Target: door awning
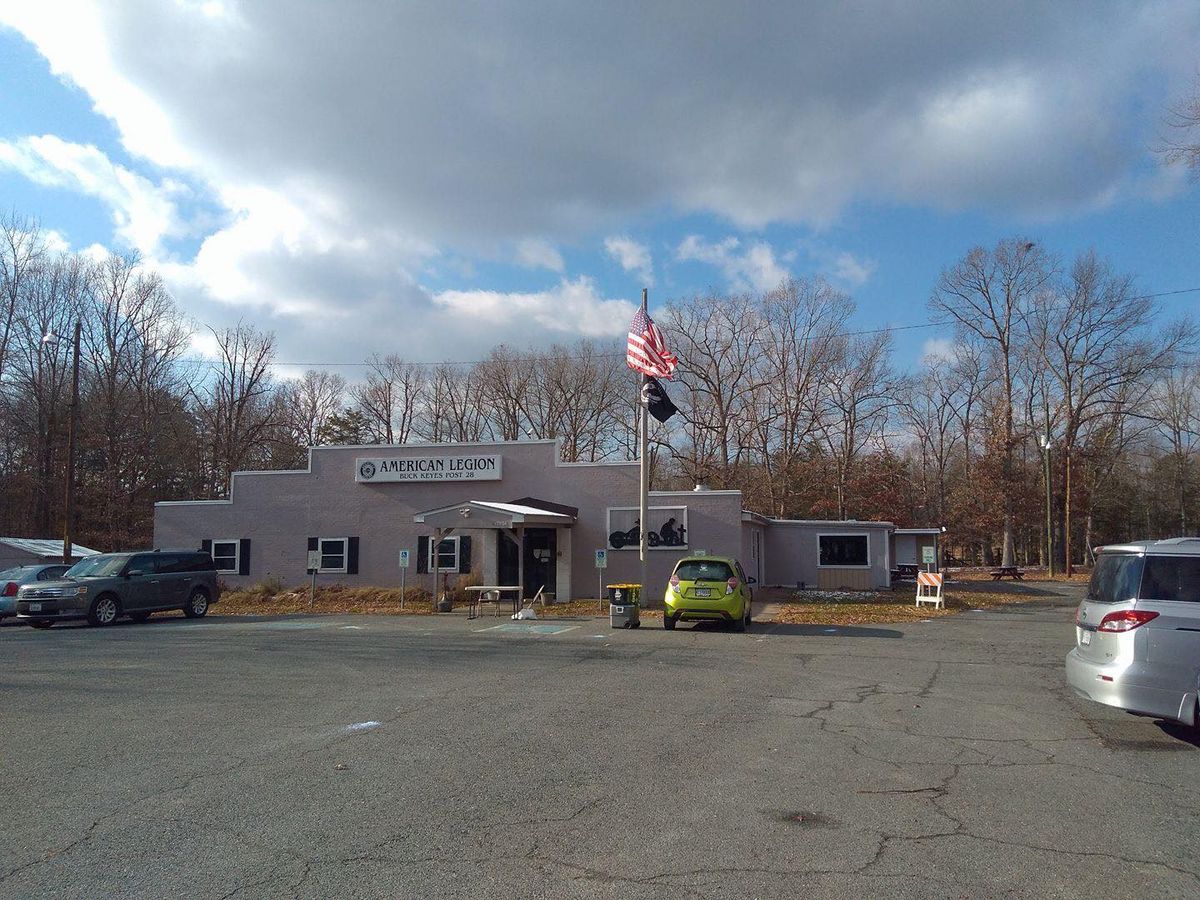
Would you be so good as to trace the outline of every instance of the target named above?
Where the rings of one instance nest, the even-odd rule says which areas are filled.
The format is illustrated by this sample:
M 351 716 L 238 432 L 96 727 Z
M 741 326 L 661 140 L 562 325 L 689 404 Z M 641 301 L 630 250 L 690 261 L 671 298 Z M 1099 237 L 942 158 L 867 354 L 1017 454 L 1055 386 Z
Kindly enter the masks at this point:
M 455 504 L 414 514 L 414 523 L 440 528 L 512 528 L 516 526 L 569 526 L 575 523 L 577 516 L 566 513 L 522 504 L 475 500 L 468 500 Z

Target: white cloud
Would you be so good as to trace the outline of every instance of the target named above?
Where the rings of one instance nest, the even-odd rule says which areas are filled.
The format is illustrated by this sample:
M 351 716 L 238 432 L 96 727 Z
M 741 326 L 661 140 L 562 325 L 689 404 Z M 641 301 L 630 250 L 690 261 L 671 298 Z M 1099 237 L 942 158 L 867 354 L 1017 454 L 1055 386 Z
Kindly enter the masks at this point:
M 582 276 L 574 280 L 564 280 L 553 290 L 529 293 L 485 291 L 444 291 L 433 296 L 434 303 L 463 317 L 464 322 L 481 322 L 498 325 L 531 322 L 543 330 L 563 335 L 599 338 L 623 335 L 636 311 L 635 305 L 625 300 L 603 298 L 598 293 L 593 280 Z
M 0 16 L 35 44 L 59 75 L 83 88 L 137 156 L 221 182 L 310 180 L 345 199 L 360 216 L 439 243 L 512 241 L 514 235 L 593 231 L 645 211 L 711 212 L 746 226 L 783 221 L 825 222 L 858 198 L 954 208 L 986 206 L 1051 215 L 1067 214 L 1119 194 L 1148 157 L 1146 140 L 1173 85 L 1193 74 L 1200 33 L 1200 6 L 1187 0 L 1135 4 L 1100 2 L 1066 11 L 1031 2 L 1025 9 L 978 0 L 915 9 L 885 5 L 866 15 L 853 4 L 777 5 L 752 17 L 719 0 L 699 0 L 688 7 L 687 27 L 646 7 L 618 18 L 602 4 L 580 9 L 531 2 L 514 15 L 461 12 L 449 5 L 380 4 L 357 16 L 329 17 L 324 0 L 278 4 L 141 0 L 108 5 L 10 2 Z M 713 45 L 752 49 L 729 65 L 714 64 Z
M 565 270 L 565 265 L 562 255 L 554 246 L 547 241 L 539 239 L 526 239 L 519 242 L 517 246 L 517 263 L 526 268 L 536 269 L 542 268 L 561 273 Z
M 951 339 L 938 337 L 927 338 L 922 347 L 921 361 L 926 364 L 937 362 L 951 362 L 956 359 L 955 344 Z
M 628 316 L 579 277 L 541 294 L 470 291 L 431 293 L 420 286 L 435 268 L 468 282 L 474 261 L 515 257 L 522 265 L 566 273 L 559 245 L 607 234 L 606 252 L 649 285 L 653 272 L 649 250 L 622 234 L 633 222 L 708 214 L 749 228 L 782 222 L 828 223 L 857 201 L 1059 218 L 1122 198 L 1178 189 L 1178 182 L 1155 176 L 1147 139 L 1170 92 L 1194 73 L 1200 9 L 1193 1 L 1099 2 L 1065 10 L 1031 2 L 1023 8 L 977 0 L 930 7 L 879 6 L 868 16 L 849 4 L 763 6 L 753 17 L 723 1 L 695 0 L 684 26 L 645 7 L 616 18 L 607 7 L 528 3 L 503 14 L 487 6 L 468 12 L 446 4 L 375 4 L 353 16 L 330 16 L 324 0 L 295 0 L 285 6 L 221 0 L 138 0 L 109 4 L 73 0 L 0 4 L 0 19 L 21 34 L 112 123 L 133 163 L 116 164 L 97 149 L 45 136 L 0 143 L 0 156 L 32 180 L 89 193 L 109 205 L 120 240 L 161 259 L 190 199 L 217 207 L 194 260 L 168 259 L 164 271 L 193 313 L 221 321 L 250 312 L 296 347 L 327 348 L 334 338 L 366 351 L 420 339 L 423 356 L 460 352 L 443 315 L 473 296 L 497 333 L 519 333 L 532 317 L 547 333 L 560 334 L 565 316 L 549 314 L 546 302 L 570 300 L 583 312 L 575 333 L 610 333 L 599 312 L 625 326 Z M 794 261 L 761 239 L 686 239 L 676 255 L 716 266 L 732 287 L 760 290 L 776 287 Z M 872 276 L 874 262 L 845 252 L 825 262 L 831 278 L 853 288 Z M 728 47 L 736 64 L 715 64 L 712 46 Z M 193 186 L 202 196 L 188 199 L 164 172 Z
M 51 134 L 0 142 L 0 164 L 14 169 L 33 182 L 46 186 L 70 189 L 99 199 L 110 208 L 116 235 L 128 246 L 147 256 L 160 256 L 162 239 L 181 233 L 182 228 L 174 198 L 187 192 L 182 185 L 169 179 L 156 184 L 122 166 L 115 164 L 95 146 L 67 142 Z
M 690 235 L 681 242 L 676 251 L 676 257 L 681 261 L 696 261 L 709 264 L 721 269 L 730 287 L 742 291 L 771 291 L 790 275 L 786 268 L 780 265 L 771 246 L 766 242 L 758 241 L 744 248 L 740 240 L 732 236 L 716 243 L 707 241 L 696 235 Z
M 870 279 L 876 268 L 876 263 L 872 260 L 860 260 L 848 252 L 840 252 L 835 259 L 830 274 L 833 279 L 851 288 L 861 287 Z
M 619 263 L 624 271 L 635 273 L 641 281 L 643 286 L 649 287 L 654 285 L 652 257 L 649 248 L 628 236 L 611 236 L 605 239 L 604 246 L 608 255 Z

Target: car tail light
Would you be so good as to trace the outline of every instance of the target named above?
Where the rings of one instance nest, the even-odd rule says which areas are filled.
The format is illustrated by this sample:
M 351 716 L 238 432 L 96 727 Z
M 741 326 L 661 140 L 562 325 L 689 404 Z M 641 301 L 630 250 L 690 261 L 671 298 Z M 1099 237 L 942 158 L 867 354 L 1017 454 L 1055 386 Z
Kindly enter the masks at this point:
M 726 581 L 727 588 L 726 593 L 729 594 L 733 593 L 738 587 L 738 579 L 731 577 Z
M 1159 616 L 1157 612 L 1137 610 L 1126 610 L 1107 614 L 1102 619 L 1098 627 L 1099 632 L 1113 632 L 1118 633 L 1131 631 Z
M 676 593 L 680 593 L 681 590 L 680 585 L 680 580 L 677 576 L 673 575 L 670 579 L 670 583 L 671 587 Z
M 2 596 L 15 596 L 18 592 L 18 583 L 10 581 L 6 584 Z

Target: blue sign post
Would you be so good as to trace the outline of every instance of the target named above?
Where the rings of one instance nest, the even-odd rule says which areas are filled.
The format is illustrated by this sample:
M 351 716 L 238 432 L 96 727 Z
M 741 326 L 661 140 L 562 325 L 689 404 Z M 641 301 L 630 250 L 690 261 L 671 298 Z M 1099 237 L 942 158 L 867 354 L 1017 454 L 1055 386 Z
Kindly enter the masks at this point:
M 597 569 L 599 582 L 598 594 L 602 613 L 605 599 L 603 587 L 603 579 L 604 571 L 607 566 L 607 549 L 597 549 L 595 552 L 595 565 Z

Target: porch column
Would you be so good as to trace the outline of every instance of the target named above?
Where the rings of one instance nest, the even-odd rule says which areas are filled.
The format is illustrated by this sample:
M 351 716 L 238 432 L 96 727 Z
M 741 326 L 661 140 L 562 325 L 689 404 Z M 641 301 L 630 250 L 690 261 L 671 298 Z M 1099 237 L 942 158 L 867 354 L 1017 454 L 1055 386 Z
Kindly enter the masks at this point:
M 519 598 L 520 602 L 519 607 L 523 607 L 524 595 L 524 525 L 517 525 L 514 529 L 517 537 L 518 551 L 518 572 Z

